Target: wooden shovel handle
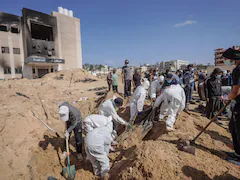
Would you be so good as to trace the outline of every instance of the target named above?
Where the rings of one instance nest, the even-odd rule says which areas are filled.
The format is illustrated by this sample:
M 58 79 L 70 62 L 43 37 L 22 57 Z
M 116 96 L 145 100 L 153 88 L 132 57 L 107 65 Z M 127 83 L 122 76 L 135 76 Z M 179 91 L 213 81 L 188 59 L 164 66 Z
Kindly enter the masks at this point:
M 210 121 L 204 128 L 192 141 L 194 143 L 199 136 L 207 129 L 210 124 L 216 120 L 218 116 L 222 113 L 231 102 L 232 101 L 228 101 L 224 106 L 224 107 L 221 108 L 218 112 Z

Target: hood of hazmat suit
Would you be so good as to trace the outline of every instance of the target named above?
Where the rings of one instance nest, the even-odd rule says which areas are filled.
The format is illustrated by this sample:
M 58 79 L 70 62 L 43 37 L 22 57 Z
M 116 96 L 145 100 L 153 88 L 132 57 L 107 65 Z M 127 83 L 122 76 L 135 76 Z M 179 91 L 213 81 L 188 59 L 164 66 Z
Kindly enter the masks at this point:
M 105 101 L 101 106 L 99 110 L 99 114 L 102 115 L 106 116 L 107 117 L 112 116 L 113 120 L 116 121 L 116 122 L 121 124 L 124 125 L 128 124 L 127 122 L 120 117 L 119 116 L 117 113 L 116 108 L 116 106 L 114 104 L 114 99 L 109 99 Z
M 84 120 L 83 125 L 84 123 L 84 129 L 86 133 L 88 133 L 92 131 L 93 129 L 106 126 L 110 126 L 108 127 L 111 128 L 112 120 L 112 116 L 107 117 L 102 115 L 94 114 L 93 115 L 87 116 Z
M 149 87 L 150 85 L 150 83 L 147 78 L 143 78 L 142 81 L 142 86 L 146 91 Z
M 150 98 L 157 98 L 157 95 L 160 91 L 163 85 L 164 81 L 164 76 L 161 75 L 161 76 L 151 83 L 151 86 L 149 90 L 149 94 Z M 163 84 L 160 84 L 161 83 Z
M 168 102 L 168 105 L 171 105 L 171 102 L 177 102 L 180 106 L 180 111 L 182 111 L 185 107 L 185 99 L 186 101 L 185 93 L 182 87 L 178 84 L 169 86 L 169 88 L 166 88 L 163 92 L 156 100 L 154 107 L 158 107 L 161 103 L 161 102 L 165 101 Z M 171 108 L 171 106 L 168 107 Z

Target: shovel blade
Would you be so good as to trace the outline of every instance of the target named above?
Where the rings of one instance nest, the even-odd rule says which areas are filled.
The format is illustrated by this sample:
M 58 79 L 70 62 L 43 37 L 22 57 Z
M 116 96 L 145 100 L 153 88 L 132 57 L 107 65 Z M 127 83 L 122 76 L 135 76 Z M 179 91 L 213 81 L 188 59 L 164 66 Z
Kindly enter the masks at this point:
M 74 180 L 76 172 L 76 170 L 75 165 L 73 165 L 63 168 L 63 172 L 62 173 L 64 177 L 68 180 Z
M 189 153 L 193 155 L 195 155 L 195 147 L 191 146 L 184 146 L 182 149 L 182 151 Z

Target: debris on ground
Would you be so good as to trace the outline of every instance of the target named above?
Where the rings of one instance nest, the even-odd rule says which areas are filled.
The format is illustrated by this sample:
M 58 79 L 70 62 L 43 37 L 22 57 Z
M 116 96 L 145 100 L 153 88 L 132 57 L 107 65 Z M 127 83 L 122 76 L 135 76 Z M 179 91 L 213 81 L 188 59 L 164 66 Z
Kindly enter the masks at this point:
M 45 75 L 42 79 L 29 80 L 25 79 L 17 80 L 6 80 L 0 82 L 0 93 L 2 94 L 0 100 L 0 113 L 1 117 L 0 122 L 0 144 L 1 158 L 0 167 L 4 167 L 4 172 L 1 176 L 1 179 L 9 179 L 13 180 L 24 179 L 53 179 L 64 180 L 61 174 L 63 166 L 66 167 L 66 162 L 61 162 L 60 155 L 62 154 L 65 141 L 64 136 L 64 124 L 59 120 L 58 109 L 58 103 L 65 101 L 71 103 L 77 101 L 73 105 L 81 111 L 83 118 L 97 111 L 99 107 L 105 99 L 112 98 L 115 93 L 109 92 L 97 98 L 94 91 L 88 91 L 89 87 L 101 87 L 106 84 L 105 80 L 98 80 L 94 82 L 82 82 L 76 83 L 76 86 L 68 87 L 73 72 L 73 79 L 95 78 L 81 70 L 73 70 L 71 71 L 62 71 Z M 205 132 L 200 136 L 195 145 L 195 156 L 191 154 L 178 150 L 177 146 L 180 139 L 193 139 L 206 125 L 210 121 L 205 117 L 203 117 L 199 111 L 193 111 L 198 107 L 199 103 L 191 104 L 189 107 L 191 113 L 182 112 L 176 120 L 175 131 L 167 133 L 164 130 L 164 122 L 154 122 L 153 128 L 149 132 L 143 140 L 139 139 L 139 134 L 142 127 L 137 127 L 135 131 L 129 131 L 128 137 L 118 144 L 116 151 L 109 154 L 111 167 L 109 174 L 109 179 L 121 179 L 125 180 L 132 179 L 167 179 L 196 179 L 207 180 L 214 179 L 235 180 L 240 179 L 240 172 L 238 167 L 225 161 L 226 152 L 233 152 L 231 136 L 227 129 L 221 127 L 215 123 L 211 124 Z M 91 164 L 87 161 L 79 162 L 76 156 L 74 137 L 72 137 L 70 143 L 71 161 L 76 167 L 76 179 L 99 179 L 92 172 Z M 125 120 L 129 120 L 129 103 L 124 99 L 124 105 L 125 109 L 119 109 L 118 113 Z M 51 123 L 50 127 L 59 133 L 60 137 L 58 137 L 44 126 L 41 122 L 34 117 L 32 111 L 43 121 L 47 124 L 47 119 Z M 119 125 L 118 130 L 119 136 L 124 130 L 124 126 Z M 30 99 L 17 95 L 16 92 L 20 92 L 30 98 Z M 60 74 L 64 74 L 61 81 L 56 79 Z M 119 90 L 123 91 L 122 84 Z

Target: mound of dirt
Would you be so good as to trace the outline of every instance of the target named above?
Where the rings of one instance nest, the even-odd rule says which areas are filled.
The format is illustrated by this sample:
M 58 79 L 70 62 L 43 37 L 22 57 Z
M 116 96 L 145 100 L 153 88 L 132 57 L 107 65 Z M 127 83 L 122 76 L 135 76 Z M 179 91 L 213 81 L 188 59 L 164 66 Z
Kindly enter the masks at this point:
M 95 91 L 88 91 L 89 88 L 101 87 L 107 83 L 103 80 L 99 80 L 95 82 L 83 83 L 79 82 L 69 86 L 70 79 L 73 71 L 67 71 L 49 74 L 42 79 L 30 80 L 25 79 L 19 80 L 10 80 L 0 82 L 0 91 L 1 95 L 0 100 L 0 153 L 1 160 L 0 165 L 2 172 L 1 179 L 9 179 L 13 180 L 22 179 L 39 179 L 45 180 L 51 176 L 59 180 L 64 179 L 61 175 L 62 168 L 66 166 L 66 162 L 62 162 L 60 158 L 64 146 L 65 140 L 63 135 L 64 125 L 59 119 L 58 114 L 58 103 L 67 101 L 79 108 L 84 118 L 93 113 L 97 113 L 96 105 L 100 105 L 104 99 L 112 98 L 114 94 L 110 93 L 96 101 L 98 97 L 95 95 Z M 225 152 L 232 151 L 232 144 L 230 135 L 228 131 L 214 123 L 202 134 L 196 142 L 196 156 L 177 150 L 178 138 L 191 139 L 210 121 L 197 112 L 191 112 L 191 115 L 182 112 L 178 118 L 175 125 L 176 131 L 167 134 L 164 129 L 164 124 L 155 123 L 153 128 L 143 140 L 139 139 L 141 131 L 141 126 L 134 131 L 130 131 L 119 145 L 119 147 L 116 152 L 111 152 L 109 156 L 111 161 L 111 169 L 109 173 L 109 179 L 208 179 L 213 179 L 217 180 L 224 179 L 240 179 L 240 173 L 239 168 L 229 163 L 225 160 L 226 156 Z M 70 143 L 71 163 L 75 165 L 77 170 L 76 179 L 99 179 L 92 172 L 91 164 L 88 162 L 79 162 L 76 157 L 74 137 L 73 136 Z M 32 111 L 41 119 L 48 124 L 62 136 L 58 138 L 37 120 L 33 115 Z M 124 105 L 125 109 L 120 109 L 118 113 L 127 121 L 129 118 L 129 101 L 124 99 Z M 90 76 L 85 76 L 83 71 L 77 69 L 74 79 L 83 79 Z M 61 80 L 56 79 L 63 72 L 65 79 Z M 124 132 L 124 127 L 119 125 L 119 133 Z M 199 104 L 191 105 L 192 109 Z M 28 97 L 20 96 L 21 93 Z M 122 84 L 118 89 L 122 90 Z
M 65 140 L 63 138 L 64 123 L 59 120 L 58 109 L 59 102 L 68 101 L 78 108 L 79 108 L 82 114 L 83 118 L 90 114 L 94 111 L 96 105 L 95 101 L 98 97 L 95 96 L 94 92 L 87 92 L 88 88 L 94 85 L 91 83 L 78 83 L 77 85 L 69 87 L 69 80 L 46 80 L 47 76 L 45 79 L 27 80 L 28 79 L 2 81 L 0 84 L 0 93 L 2 94 L 0 98 L 0 113 L 1 117 L 0 122 L 0 153 L 1 160 L 0 164 L 3 174 L 1 175 L 1 179 L 46 179 L 50 176 L 56 177 L 58 179 L 64 179 L 61 175 L 62 166 L 66 166 L 64 162 L 60 163 L 59 156 L 62 152 Z M 36 117 L 34 117 L 32 111 L 42 120 L 47 123 L 62 136 L 62 138 L 56 138 L 56 135 L 48 130 Z M 77 162 L 74 152 L 75 143 L 73 137 L 71 149 L 73 153 L 72 161 Z M 98 81 L 93 84 L 97 87 L 102 86 L 103 81 Z M 87 100 L 77 101 L 81 96 L 88 96 Z M 80 74 L 78 78 L 85 78 L 84 74 Z M 54 76 L 50 73 L 49 77 Z M 21 96 L 22 94 L 26 96 Z
M 140 127 L 134 132 L 127 133 L 129 137 L 119 144 L 121 148 L 120 153 L 116 153 L 110 157 L 112 157 L 113 165 L 110 174 L 110 179 L 208 179 L 240 179 L 240 172 L 238 167 L 231 164 L 226 161 L 226 152 L 232 151 L 230 136 L 229 132 L 225 129 L 214 123 L 202 134 L 196 142 L 196 156 L 178 150 L 177 146 L 179 138 L 186 139 L 191 139 L 198 134 L 201 129 L 209 122 L 209 120 L 197 113 L 190 115 L 183 112 L 178 118 L 175 125 L 176 131 L 168 133 L 163 133 L 156 139 L 154 141 L 150 139 L 152 131 L 149 132 L 147 140 L 143 141 L 138 140 L 140 136 L 139 132 L 141 132 Z M 154 133 L 158 133 L 156 129 Z M 159 131 L 163 131 L 160 128 Z
M 94 76 L 90 74 L 86 71 L 83 69 L 73 69 L 69 70 L 63 70 L 53 73 L 46 74 L 43 78 L 40 79 L 43 80 L 52 80 L 61 79 L 62 76 L 62 80 L 65 80 L 70 81 L 72 78 L 73 76 L 73 81 L 82 80 L 84 80 L 86 78 L 90 78 L 96 80 L 98 79 Z

